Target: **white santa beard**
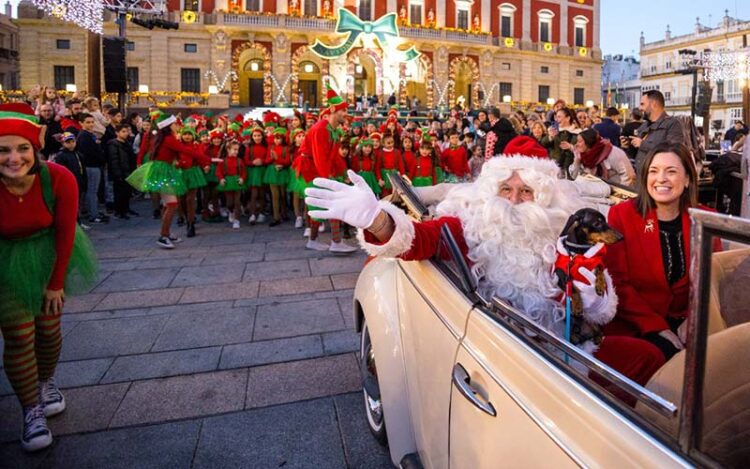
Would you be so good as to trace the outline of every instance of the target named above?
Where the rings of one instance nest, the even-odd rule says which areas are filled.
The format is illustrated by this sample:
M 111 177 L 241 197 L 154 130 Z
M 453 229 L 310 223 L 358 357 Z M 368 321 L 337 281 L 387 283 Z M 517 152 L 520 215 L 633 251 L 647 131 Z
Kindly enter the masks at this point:
M 472 270 L 479 280 L 480 293 L 487 298 L 497 296 L 508 301 L 538 324 L 555 333 L 560 333 L 564 313 L 556 299 L 560 292 L 551 270 L 556 257 L 556 241 L 568 214 L 562 209 L 544 208 L 532 201 L 515 205 L 495 195 L 484 201 L 474 200 L 459 213 L 469 251 L 468 256 L 473 263 Z

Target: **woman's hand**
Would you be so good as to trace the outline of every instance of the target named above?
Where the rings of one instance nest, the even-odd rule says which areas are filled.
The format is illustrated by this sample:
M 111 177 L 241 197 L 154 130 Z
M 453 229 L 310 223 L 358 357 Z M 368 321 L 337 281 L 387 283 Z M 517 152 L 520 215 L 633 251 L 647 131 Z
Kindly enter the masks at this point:
M 559 130 L 554 127 L 550 127 L 548 130 L 548 135 L 550 139 L 554 139 L 555 138 L 559 135 Z
M 64 303 L 64 289 L 58 290 L 45 290 L 44 294 L 43 311 L 43 316 L 50 316 L 55 317 L 61 314 Z
M 571 143 L 566 141 L 562 141 L 560 144 L 560 148 L 564 150 L 571 150 L 574 148 L 572 144 Z
M 278 164 L 276 165 L 275 166 L 275 167 L 277 171 L 281 171 L 283 169 L 283 165 Z
M 257 158 L 253 160 L 253 165 L 256 166 L 261 166 L 262 164 L 262 160 L 259 158 Z
M 381 210 L 376 196 L 363 178 L 351 170 L 346 173 L 354 185 L 347 185 L 331 179 L 315 178 L 313 182 L 316 187 L 305 189 L 305 203 L 309 206 L 318 207 L 322 210 L 313 210 L 308 213 L 310 217 L 318 219 L 331 219 L 340 220 L 354 227 L 364 229 L 371 226 Z
M 378 183 L 381 188 L 385 186 L 385 184 L 384 179 L 383 181 L 382 179 L 378 181 Z
M 596 274 L 583 266 L 578 269 L 579 274 L 586 279 L 588 283 L 577 281 L 573 281 L 573 285 L 579 290 L 584 312 L 584 316 L 589 318 L 594 317 L 599 318 L 596 322 L 600 325 L 608 323 L 613 317 L 602 317 L 602 313 L 604 313 L 609 303 L 609 294 L 613 288 L 611 278 L 607 275 L 605 279 L 607 287 L 606 291 L 601 296 L 597 294 L 595 285 L 597 281 Z
M 243 178 L 239 178 L 238 181 L 239 185 L 243 185 L 244 184 L 244 180 Z
M 226 184 L 226 179 L 221 179 L 219 183 L 221 186 L 225 186 Z

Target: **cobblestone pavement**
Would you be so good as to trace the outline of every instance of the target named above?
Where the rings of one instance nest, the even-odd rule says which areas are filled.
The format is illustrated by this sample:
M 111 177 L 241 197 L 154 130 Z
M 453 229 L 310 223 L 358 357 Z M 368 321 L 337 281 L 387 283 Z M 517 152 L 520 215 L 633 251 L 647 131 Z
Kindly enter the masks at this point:
M 357 364 L 358 335 L 354 332 L 351 306 L 354 283 L 365 259 L 363 253 L 342 257 L 305 250 L 302 234 L 288 223 L 278 227 L 244 225 L 236 232 L 226 224 L 197 224 L 198 236 L 179 245 L 173 252 L 159 249 L 155 244 L 158 222 L 146 216 L 125 221 L 114 220 L 89 232 L 101 259 L 101 280 L 89 294 L 68 299 L 63 318 L 64 345 L 56 376 L 67 400 L 67 412 L 49 421 L 56 441 L 51 448 L 35 455 L 24 455 L 18 442 L 21 426 L 20 408 L 2 372 L 0 376 L 0 467 L 121 468 L 364 468 L 391 467 L 387 452 L 370 435 L 365 422 Z M 147 203 L 139 203 L 135 208 L 150 216 Z

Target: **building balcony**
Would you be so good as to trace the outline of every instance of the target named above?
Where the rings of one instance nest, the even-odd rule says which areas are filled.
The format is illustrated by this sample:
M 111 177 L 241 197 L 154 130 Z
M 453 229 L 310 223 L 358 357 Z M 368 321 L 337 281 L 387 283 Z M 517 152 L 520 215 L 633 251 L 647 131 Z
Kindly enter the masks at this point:
M 668 67 L 652 67 L 646 68 L 641 69 L 641 77 L 656 76 L 656 75 L 669 74 L 679 73 L 680 71 L 672 67 L 666 68 Z
M 443 39 L 442 30 L 429 28 L 423 28 L 407 26 L 399 26 L 399 31 L 402 37 L 405 37 L 413 39 L 434 40 L 439 40 Z
M 674 96 L 665 100 L 666 106 L 684 106 L 692 104 L 692 96 Z
M 19 55 L 18 51 L 16 50 L 9 49 L 5 48 L 0 48 L 0 59 L 4 59 L 8 60 L 12 59 L 17 60 Z

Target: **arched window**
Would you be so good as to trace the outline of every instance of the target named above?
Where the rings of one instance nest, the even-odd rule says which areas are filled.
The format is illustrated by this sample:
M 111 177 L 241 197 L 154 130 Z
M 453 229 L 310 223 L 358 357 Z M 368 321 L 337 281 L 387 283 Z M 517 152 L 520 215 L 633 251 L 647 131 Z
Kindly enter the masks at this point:
M 358 0 L 358 12 L 359 18 L 365 21 L 372 21 L 373 17 L 372 12 L 372 0 Z
M 315 63 L 308 61 L 304 62 L 300 62 L 299 69 L 301 73 L 307 73 L 311 74 L 318 73 L 320 72 L 319 68 Z
M 538 26 L 539 36 L 538 38 L 539 42 L 552 42 L 552 32 L 554 13 L 550 10 L 546 9 L 538 10 Z
M 200 0 L 183 0 L 182 5 L 182 10 L 185 11 L 191 11 L 196 12 L 196 13 L 200 11 Z
M 473 0 L 455 0 L 456 21 L 455 22 L 456 28 L 461 29 L 467 30 L 471 29 L 471 8 L 473 4 Z
M 409 0 L 409 20 L 410 24 L 420 25 L 424 24 L 424 19 L 423 15 L 424 9 L 424 0 Z
M 589 19 L 587 17 L 580 15 L 573 17 L 574 27 L 574 43 L 575 47 L 586 47 L 586 36 L 587 24 L 589 23 Z
M 245 71 L 250 72 L 262 72 L 263 70 L 263 61 L 259 59 L 254 59 L 249 61 L 248 61 L 245 66 Z
M 517 8 L 512 4 L 508 3 L 504 3 L 499 6 L 500 14 L 500 36 L 506 38 L 513 37 L 514 27 L 514 16 Z

